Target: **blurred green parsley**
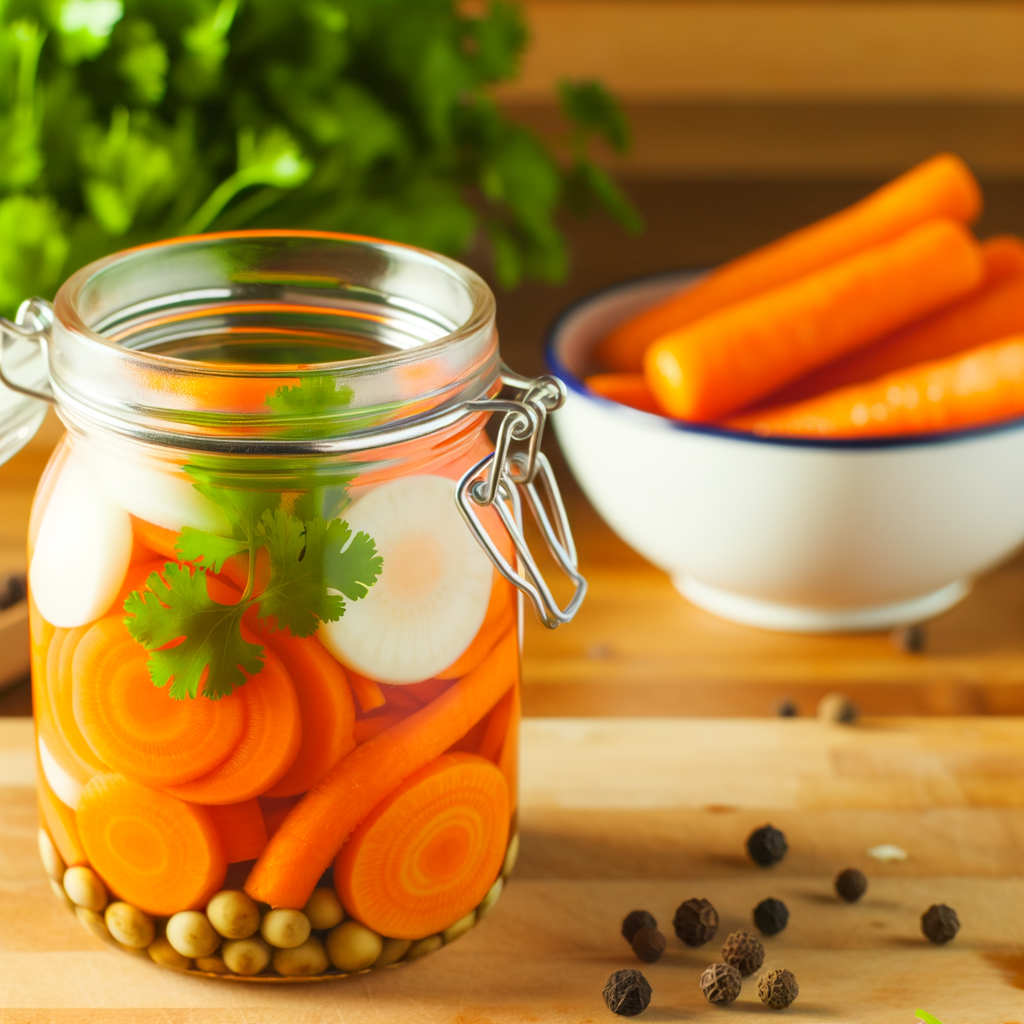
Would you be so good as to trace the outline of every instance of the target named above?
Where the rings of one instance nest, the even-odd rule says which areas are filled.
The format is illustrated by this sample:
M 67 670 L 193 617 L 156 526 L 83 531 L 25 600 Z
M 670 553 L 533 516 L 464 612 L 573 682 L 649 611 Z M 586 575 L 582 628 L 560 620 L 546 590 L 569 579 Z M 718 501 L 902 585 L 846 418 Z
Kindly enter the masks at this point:
M 528 38 L 521 11 L 512 0 L 491 0 L 470 14 L 460 0 L 0 0 L 0 313 L 9 316 L 28 295 L 50 296 L 67 274 L 102 254 L 176 234 L 263 226 L 345 231 L 388 237 L 458 256 L 468 251 L 481 228 L 490 241 L 497 280 L 510 287 L 526 276 L 554 282 L 565 275 L 568 254 L 555 219 L 559 209 L 604 208 L 630 230 L 639 228 L 636 212 L 588 152 L 597 138 L 621 153 L 629 145 L 627 125 L 613 98 L 597 83 L 562 84 L 560 97 L 567 128 L 560 153 L 505 117 L 492 97 L 492 86 L 514 78 Z

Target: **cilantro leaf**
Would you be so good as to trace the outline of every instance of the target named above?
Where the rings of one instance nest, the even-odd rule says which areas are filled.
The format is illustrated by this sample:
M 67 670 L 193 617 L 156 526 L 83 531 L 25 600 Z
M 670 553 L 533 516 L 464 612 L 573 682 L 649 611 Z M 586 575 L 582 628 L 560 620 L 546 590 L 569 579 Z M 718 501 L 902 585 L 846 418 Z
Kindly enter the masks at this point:
M 293 514 L 303 521 L 308 521 L 318 517 L 329 520 L 339 517 L 344 508 L 350 504 L 348 485 L 355 476 L 339 477 L 337 483 L 313 487 L 297 497 L 293 505 Z
M 198 696 L 200 682 L 205 681 L 203 695 L 213 700 L 228 695 L 263 668 L 263 647 L 245 640 L 240 625 L 248 604 L 222 605 L 212 601 L 207 592 L 205 571 L 167 563 L 162 575 L 153 572 L 147 580 L 148 592 L 133 592 L 125 602 L 125 624 L 131 636 L 149 651 L 148 668 L 153 683 L 160 688 L 170 684 L 170 696 L 175 699 Z
M 187 562 L 202 562 L 202 567 L 214 573 L 219 573 L 225 560 L 248 549 L 249 545 L 247 541 L 223 537 L 189 527 L 183 527 L 175 551 L 181 560 Z
M 383 558 L 377 554 L 373 539 L 364 532 L 357 533 L 350 541 L 351 531 L 345 521 L 333 520 L 324 528 L 323 557 L 323 570 L 327 587 L 339 591 L 352 601 L 365 597 L 368 590 L 375 583 L 383 568 Z M 315 520 L 307 525 L 307 543 L 311 542 L 311 526 L 315 537 L 317 530 L 323 528 L 323 520 Z
M 266 404 L 273 411 L 280 414 L 301 414 L 307 416 L 317 416 L 338 411 L 350 404 L 353 396 L 352 389 L 338 382 L 327 373 L 313 377 L 303 377 L 297 386 L 281 386 L 267 400 Z

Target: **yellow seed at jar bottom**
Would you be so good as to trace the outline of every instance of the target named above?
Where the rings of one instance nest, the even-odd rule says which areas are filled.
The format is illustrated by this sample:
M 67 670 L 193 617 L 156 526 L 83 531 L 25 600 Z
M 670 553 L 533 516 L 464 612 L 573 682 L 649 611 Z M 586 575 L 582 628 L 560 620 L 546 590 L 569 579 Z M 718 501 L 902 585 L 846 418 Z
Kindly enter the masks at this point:
M 196 957 L 195 964 L 196 969 L 209 973 L 224 974 L 231 973 L 221 956 L 214 955 L 203 957 Z
M 445 944 L 450 943 L 472 929 L 476 922 L 477 917 L 476 911 L 472 911 L 446 929 L 442 932 L 442 937 Z
M 255 935 L 248 938 L 225 941 L 220 953 L 228 969 L 236 974 L 248 976 L 258 974 L 265 969 L 270 962 L 273 950 L 260 936 Z
M 192 966 L 191 958 L 181 955 L 170 943 L 165 936 L 154 940 L 147 949 L 149 957 L 159 965 L 178 970 L 186 970 Z
M 398 962 L 405 956 L 412 944 L 411 940 L 405 939 L 383 938 L 383 946 L 381 954 L 371 965 L 375 968 L 382 968 Z
M 298 947 L 309 937 L 311 928 L 309 919 L 301 911 L 281 908 L 269 911 L 263 918 L 260 929 L 261 936 L 274 947 L 286 949 Z
M 174 949 L 183 956 L 191 958 L 208 956 L 214 952 L 220 943 L 221 937 L 212 926 L 206 915 L 198 911 L 183 911 L 173 915 L 166 923 L 166 937 Z
M 111 938 L 102 914 L 90 908 L 75 906 L 75 913 L 80 923 L 89 931 L 97 937 L 108 942 Z
M 149 961 L 148 948 L 141 948 L 131 947 L 114 941 L 113 945 L 119 950 L 130 955 Z
M 64 874 L 63 883 L 65 891 L 70 899 L 78 906 L 97 911 L 102 911 L 107 903 L 107 893 L 101 880 L 90 868 L 82 866 L 75 866 L 67 869 Z
M 478 906 L 476 912 L 478 920 L 484 916 L 493 906 L 503 891 L 504 885 L 504 879 L 499 878 L 494 883 Z
M 507 878 L 512 872 L 517 861 L 520 847 L 520 838 L 517 831 L 512 837 L 508 845 L 506 854 L 501 873 L 502 878 Z
M 105 923 L 114 939 L 122 945 L 134 948 L 146 948 L 153 940 L 155 935 L 153 922 L 145 913 L 128 903 L 118 901 L 108 905 L 104 914 Z
M 334 889 L 323 887 L 316 888 L 303 910 L 313 930 L 328 930 L 335 927 L 344 920 L 345 915 L 341 902 Z
M 45 870 L 51 879 L 62 880 L 66 868 L 65 864 L 47 832 L 41 827 L 38 831 L 38 844 L 40 856 Z
M 50 878 L 49 882 L 51 889 L 56 896 L 61 900 L 64 905 L 73 910 L 75 906 L 68 896 L 62 884 L 55 879 Z
M 297 947 L 275 950 L 273 957 L 273 968 L 285 976 L 309 976 L 323 973 L 330 966 L 323 942 L 318 938 L 311 935 L 307 940 Z
M 439 935 L 432 935 L 414 942 L 407 953 L 406 959 L 410 961 L 434 952 L 443 946 L 443 938 Z
M 326 937 L 326 950 L 331 963 L 340 970 L 348 972 L 361 970 L 371 966 L 381 955 L 383 948 L 383 941 L 380 935 L 356 921 L 348 920 L 334 928 Z
M 260 912 L 254 901 L 245 893 L 237 890 L 223 890 L 212 897 L 207 906 L 206 913 L 209 920 L 218 933 L 226 938 L 235 939 L 247 938 L 258 930 L 260 923 Z

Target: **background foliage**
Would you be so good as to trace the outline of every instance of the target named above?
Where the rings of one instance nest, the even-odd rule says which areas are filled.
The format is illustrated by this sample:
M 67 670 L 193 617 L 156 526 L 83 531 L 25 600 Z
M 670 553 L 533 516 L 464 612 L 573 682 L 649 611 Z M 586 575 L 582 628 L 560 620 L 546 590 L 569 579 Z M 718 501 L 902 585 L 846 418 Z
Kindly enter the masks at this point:
M 567 254 L 554 218 L 563 205 L 581 212 L 598 204 L 634 230 L 637 216 L 607 175 L 587 155 L 596 136 L 620 152 L 628 146 L 627 125 L 614 100 L 596 83 L 562 84 L 561 102 L 567 125 L 562 152 L 554 153 L 526 129 L 504 118 L 489 88 L 514 76 L 527 39 L 521 12 L 511 0 L 493 0 L 470 14 L 455 0 L 0 0 L 0 313 L 10 316 L 25 296 L 48 295 L 74 268 L 109 252 L 160 237 L 210 230 L 278 226 L 358 232 L 401 240 L 457 256 L 467 251 L 482 228 L 491 244 L 496 278 L 508 286 L 527 276 L 553 281 L 565 275 Z

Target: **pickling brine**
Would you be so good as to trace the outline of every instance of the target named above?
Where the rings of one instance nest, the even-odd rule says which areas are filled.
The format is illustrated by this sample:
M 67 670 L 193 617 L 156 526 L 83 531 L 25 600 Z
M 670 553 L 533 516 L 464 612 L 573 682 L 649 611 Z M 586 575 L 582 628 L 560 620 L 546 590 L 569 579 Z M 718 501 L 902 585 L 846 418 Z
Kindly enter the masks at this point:
M 489 291 L 463 267 L 401 247 L 331 236 L 270 235 L 168 242 L 162 265 L 150 248 L 110 258 L 76 275 L 58 295 L 50 371 L 67 432 L 39 485 L 29 536 L 29 586 L 43 859 L 54 885 L 84 925 L 108 941 L 175 969 L 256 979 L 330 977 L 419 957 L 468 931 L 493 906 L 516 859 L 520 600 L 515 499 L 510 478 L 467 513 L 468 482 L 497 468 L 473 392 L 490 402 L 499 384 Z M 303 267 L 343 264 L 349 276 L 361 257 L 373 273 L 351 291 L 339 272 L 337 295 L 299 295 Z M 215 285 L 234 294 L 197 296 L 187 277 L 210 275 L 211 259 L 235 245 L 248 262 L 240 285 L 230 258 Z M 448 289 L 429 317 L 424 284 Z M 116 309 L 102 303 L 107 278 L 120 283 Z M 83 341 L 115 362 L 82 362 Z M 177 273 L 173 295 L 154 270 Z M 254 265 L 264 275 L 261 293 L 253 296 Z

